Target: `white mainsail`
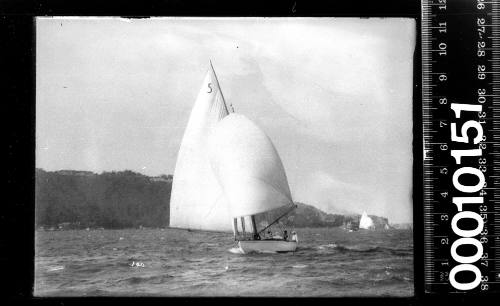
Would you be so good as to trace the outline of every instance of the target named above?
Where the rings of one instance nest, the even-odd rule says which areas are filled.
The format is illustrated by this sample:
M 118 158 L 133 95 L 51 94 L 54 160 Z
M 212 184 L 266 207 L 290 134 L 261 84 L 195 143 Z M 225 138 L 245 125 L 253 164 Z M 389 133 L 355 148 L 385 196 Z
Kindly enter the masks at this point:
M 170 226 L 180 228 L 220 231 L 232 231 L 232 226 L 228 203 L 219 184 L 212 171 L 207 154 L 207 139 L 213 127 L 233 110 L 231 105 L 227 106 L 211 63 L 193 108 L 182 140 L 177 159 L 173 180 L 170 204 Z
M 250 216 L 269 211 L 286 206 L 293 206 L 290 190 L 282 162 L 274 146 L 268 136 L 256 125 L 243 115 L 232 113 L 221 120 L 212 131 L 209 140 L 209 152 L 210 160 L 213 170 L 229 201 L 232 218 Z
M 366 212 L 363 212 L 363 213 L 360 219 L 359 226 L 360 229 L 372 229 L 374 226 L 373 220 L 368 216 Z

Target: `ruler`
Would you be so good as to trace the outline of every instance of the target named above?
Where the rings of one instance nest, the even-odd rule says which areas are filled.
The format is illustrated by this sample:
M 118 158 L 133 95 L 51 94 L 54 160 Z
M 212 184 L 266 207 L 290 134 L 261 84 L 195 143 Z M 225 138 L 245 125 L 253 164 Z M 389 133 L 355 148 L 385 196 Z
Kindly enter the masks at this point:
M 499 24 L 500 0 L 423 0 L 421 30 L 422 70 L 423 177 L 424 249 L 424 289 L 426 293 L 479 293 L 500 292 L 500 48 L 500 31 Z

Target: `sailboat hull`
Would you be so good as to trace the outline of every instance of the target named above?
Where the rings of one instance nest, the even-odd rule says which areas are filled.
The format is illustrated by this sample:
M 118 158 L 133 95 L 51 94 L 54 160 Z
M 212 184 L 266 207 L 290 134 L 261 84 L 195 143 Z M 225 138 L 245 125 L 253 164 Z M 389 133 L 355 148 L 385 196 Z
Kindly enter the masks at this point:
M 290 252 L 294 252 L 297 247 L 297 242 L 293 241 L 275 240 L 252 240 L 248 241 L 239 241 L 239 246 L 243 253 L 250 253 L 254 252 L 263 253 L 273 253 Z

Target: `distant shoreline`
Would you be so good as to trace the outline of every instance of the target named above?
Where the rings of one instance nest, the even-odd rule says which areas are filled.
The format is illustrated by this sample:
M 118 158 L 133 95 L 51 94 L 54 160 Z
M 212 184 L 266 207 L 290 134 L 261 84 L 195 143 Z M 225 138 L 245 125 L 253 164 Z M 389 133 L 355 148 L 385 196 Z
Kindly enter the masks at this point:
M 35 229 L 36 232 L 49 232 L 72 231 L 105 231 L 113 230 L 117 231 L 124 230 L 158 230 L 162 231 L 167 230 L 176 230 L 194 232 L 209 232 L 209 231 L 198 230 L 192 229 L 185 229 L 165 227 L 145 227 L 141 228 L 133 227 L 129 227 L 125 228 L 66 228 L 62 229 L 38 228 Z M 323 226 L 321 227 L 293 227 L 293 229 L 334 229 L 345 230 L 341 227 L 333 227 Z M 394 227 L 387 230 L 412 230 L 412 228 L 394 228 Z M 362 230 L 357 230 L 353 232 L 360 231 L 388 231 L 384 229 Z M 233 233 L 231 232 L 225 232 L 221 231 L 218 233 Z M 215 232 L 217 231 L 210 231 Z
M 74 229 L 106 229 L 147 228 L 165 228 L 170 221 L 170 198 L 173 178 L 171 174 L 152 177 L 131 171 L 105 172 L 99 174 L 88 171 L 65 170 L 55 171 L 46 171 L 37 167 L 35 174 L 35 227 L 49 230 Z M 285 226 L 300 228 L 308 227 L 321 228 L 331 228 L 352 226 L 356 227 L 360 220 L 360 213 L 328 213 L 310 204 L 295 202 L 297 208 L 288 214 L 283 221 Z M 412 228 L 411 224 L 393 224 L 385 217 L 367 214 L 372 219 L 376 229 L 391 228 Z

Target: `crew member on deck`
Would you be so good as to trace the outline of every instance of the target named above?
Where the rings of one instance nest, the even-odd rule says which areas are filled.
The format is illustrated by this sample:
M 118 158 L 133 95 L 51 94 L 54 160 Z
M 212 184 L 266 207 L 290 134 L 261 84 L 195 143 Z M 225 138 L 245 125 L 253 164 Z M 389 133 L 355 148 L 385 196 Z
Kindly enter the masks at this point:
M 288 234 L 286 229 L 283 234 L 283 240 L 287 241 L 288 239 Z
M 292 231 L 291 235 L 292 233 L 291 240 L 297 242 L 298 242 L 298 238 L 297 235 L 295 231 Z

